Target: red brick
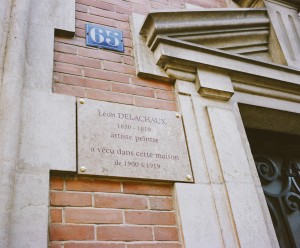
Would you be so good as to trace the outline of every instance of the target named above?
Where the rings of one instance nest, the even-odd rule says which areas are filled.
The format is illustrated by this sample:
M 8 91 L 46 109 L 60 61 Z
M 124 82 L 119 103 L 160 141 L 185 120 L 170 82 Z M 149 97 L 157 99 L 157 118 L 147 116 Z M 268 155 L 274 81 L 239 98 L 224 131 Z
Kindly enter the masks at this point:
M 165 5 L 169 5 L 169 0 L 150 0 L 150 2 L 157 2 Z
M 90 48 L 78 48 L 78 53 L 81 57 L 82 56 L 99 59 L 102 60 L 107 60 L 117 62 L 122 62 L 122 56 L 118 54 L 111 52 L 109 52 L 102 50 Z
M 153 9 L 161 9 L 159 10 L 164 9 L 173 9 L 171 8 L 175 9 L 175 7 L 173 6 L 163 4 L 155 2 L 150 1 L 150 7 Z
M 131 211 L 125 211 L 125 222 L 128 224 L 138 224 L 147 225 L 175 225 L 176 223 L 175 213 L 173 212 L 165 212 L 145 211 L 133 211 L 129 210 Z
M 66 243 L 64 244 L 64 248 L 125 248 L 125 244 L 115 243 L 102 243 L 98 242 L 96 243 L 92 243 L 88 242 L 90 243 Z
M 59 243 L 54 243 L 50 244 L 49 248 L 61 248 L 61 244 Z
M 117 92 L 131 94 L 145 96 L 150 97 L 154 97 L 154 90 L 150 88 L 137 86 L 133 85 L 126 84 L 122 84 L 112 83 L 112 91 Z
M 67 75 L 66 74 L 55 72 L 53 74 L 53 82 L 55 83 L 59 83 L 63 82 L 63 75 Z
M 130 15 L 132 12 L 132 10 L 124 8 L 119 6 L 115 6 L 115 10 L 117 13 L 126 14 Z
M 104 101 L 114 102 L 128 104 L 132 105 L 133 103 L 133 97 L 134 96 L 125 94 L 110 92 L 109 91 L 95 90 L 87 89 L 86 96 L 87 98 Z
M 148 6 L 149 5 L 148 1 L 133 0 L 132 0 L 128 0 L 128 1 L 133 3 L 137 3 L 144 6 Z
M 55 61 L 67 63 L 72 64 L 89 67 L 92 68 L 100 69 L 101 67 L 101 63 L 99 60 L 88 58 L 83 57 L 75 55 L 65 54 L 59 53 L 55 53 L 55 55 L 54 57 Z
M 69 75 L 63 75 L 63 76 L 60 82 L 63 83 L 77 86 L 89 88 L 99 89 L 106 90 L 110 90 L 110 82 L 103 80 L 95 79 L 80 77 Z
M 86 22 L 76 19 L 75 22 L 75 27 L 78 29 L 86 30 L 85 29 Z
M 97 238 L 98 240 L 117 241 L 141 241 L 152 240 L 152 228 L 150 227 L 146 227 L 126 226 L 101 226 L 97 228 Z
M 100 1 L 110 3 L 116 6 L 120 6 L 124 7 L 128 9 L 132 9 L 132 7 L 131 3 L 127 2 L 126 2 L 123 0 L 102 0 Z
M 76 46 L 86 47 L 86 43 L 84 38 L 80 38 L 76 37 L 72 38 L 61 36 L 56 36 L 55 38 L 57 42 L 64 43 L 64 44 L 68 44 Z
M 135 74 L 135 68 L 132 66 L 127 65 L 119 63 L 116 63 L 108 61 L 104 61 L 102 62 L 103 66 L 103 69 L 112 71 L 119 72 L 126 74 Z
M 115 12 L 107 11 L 102 9 L 90 7 L 89 9 L 89 13 L 93 15 L 95 15 L 108 18 L 117 20 L 122 21 L 129 22 L 129 18 L 128 15 L 124 14 L 120 14 Z
M 85 97 L 85 88 L 74 86 L 67 85 L 61 84 L 54 84 L 53 88 L 53 92 L 68 95 L 81 97 Z
M 75 9 L 77 11 L 78 11 L 82 12 L 87 13 L 89 8 L 88 6 L 77 3 L 76 2 Z
M 101 194 L 97 194 L 93 197 L 95 197 L 95 207 L 102 208 L 110 208 L 131 209 L 146 209 L 147 207 L 147 201 L 146 197 L 131 196 L 125 195 L 119 195 L 113 194 L 115 195 Z
M 55 45 L 54 50 L 58 52 L 61 52 L 69 54 L 75 54 L 76 56 L 77 52 L 77 48 L 71 45 L 61 43 L 57 42 L 55 42 Z
M 55 62 L 54 65 L 54 71 L 59 72 L 70 74 L 77 75 L 82 75 L 82 71 L 81 67 L 79 67 L 74 65 L 63 63 Z
M 118 28 L 123 30 L 127 30 L 130 31 L 130 27 L 128 22 L 118 22 Z
M 123 42 L 125 47 L 129 47 L 132 48 L 133 46 L 132 39 L 124 38 L 123 36 Z
M 131 33 L 130 31 L 126 30 L 122 30 L 123 34 L 123 37 L 128 38 L 132 38 Z
M 100 180 L 86 179 L 82 179 L 76 178 L 74 179 L 67 179 L 66 184 L 67 191 L 68 190 L 77 191 L 81 191 L 100 192 L 121 192 L 121 187 L 120 182 L 110 181 Z
M 76 27 L 75 30 L 75 35 L 78 37 L 84 38 L 86 35 L 86 33 L 84 29 L 81 29 Z
M 178 229 L 175 227 L 154 227 L 154 234 L 155 240 L 160 241 L 177 241 L 179 240 L 178 233 Z
M 96 0 L 76 0 L 77 3 L 86 4 L 84 5 L 96 7 L 102 9 L 108 10 L 110 11 L 114 11 L 114 6 L 112 4 L 106 3 Z
M 53 190 L 63 190 L 64 183 L 64 179 L 62 178 L 55 177 L 51 177 L 50 180 L 50 189 Z
M 185 6 L 182 0 L 172 0 L 171 2 L 170 0 L 170 5 L 176 7 L 178 9 L 184 9 L 185 7 Z
M 156 98 L 161 99 L 173 101 L 176 99 L 175 94 L 173 91 L 157 90 L 156 91 Z
M 149 199 L 150 209 L 159 210 L 172 210 L 173 208 L 173 202 L 171 197 L 149 197 Z
M 53 223 L 62 222 L 62 209 L 50 209 L 51 222 Z
M 108 80 L 116 82 L 129 83 L 129 76 L 124 74 L 117 73 L 109 71 L 98 70 L 87 68 L 85 68 L 84 71 L 84 75 L 87 77 L 99 79 Z
M 76 208 L 66 208 L 65 211 L 65 221 L 68 223 L 73 223 L 94 224 L 119 224 L 123 222 L 122 210 L 108 210 L 98 209 Z
M 75 206 L 79 207 L 86 206 L 91 206 L 92 204 L 92 198 L 91 194 L 74 193 L 64 192 L 51 192 L 50 195 L 50 204 L 53 206 Z
M 76 12 L 75 15 L 76 19 L 86 21 L 90 23 L 92 23 L 104 25 L 112 27 L 117 27 L 117 22 L 114 20 L 102 17 L 91 15 L 90 15 L 86 13 L 80 12 Z
M 93 226 L 81 225 L 69 225 L 51 224 L 50 227 L 50 240 L 63 240 L 61 241 L 68 240 L 93 240 L 94 238 L 94 228 Z
M 135 65 L 135 63 L 133 57 L 127 56 L 123 56 L 123 62 L 126 64 L 131 65 Z
M 155 242 L 151 243 L 145 243 L 133 244 L 129 244 L 128 243 L 127 248 L 179 248 L 181 247 L 179 243 L 160 243 Z
M 137 77 L 132 77 L 131 80 L 132 83 L 137 85 L 150 87 L 155 88 L 167 90 L 173 90 L 173 86 L 170 83 L 166 82 L 162 82 L 151 80 L 142 79 Z
M 133 4 L 134 12 L 136 12 L 142 14 L 148 14 L 150 8 L 148 7 L 150 6 L 145 6 L 138 4 L 133 3 L 135 4 Z
M 135 105 L 138 106 L 151 108 L 167 110 L 174 111 L 178 110 L 177 109 L 177 107 L 176 102 L 156 99 L 151 98 L 141 97 L 136 96 L 135 99 Z
M 125 182 L 124 181 L 123 186 L 124 193 L 135 194 L 154 195 L 162 195 L 171 196 L 173 187 L 171 184 L 153 184 L 139 183 L 129 182 Z

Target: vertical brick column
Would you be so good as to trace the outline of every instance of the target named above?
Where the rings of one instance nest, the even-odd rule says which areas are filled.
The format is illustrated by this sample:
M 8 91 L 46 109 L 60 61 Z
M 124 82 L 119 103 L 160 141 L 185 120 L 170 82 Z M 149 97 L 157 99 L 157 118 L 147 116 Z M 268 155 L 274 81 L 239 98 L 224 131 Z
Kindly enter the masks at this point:
M 52 177 L 50 184 L 50 222 L 49 227 L 51 248 L 122 248 L 177 248 L 181 247 L 179 239 L 176 215 L 173 205 L 173 184 L 123 181 L 119 180 L 106 180 L 80 177 L 76 178 L 64 177 Z

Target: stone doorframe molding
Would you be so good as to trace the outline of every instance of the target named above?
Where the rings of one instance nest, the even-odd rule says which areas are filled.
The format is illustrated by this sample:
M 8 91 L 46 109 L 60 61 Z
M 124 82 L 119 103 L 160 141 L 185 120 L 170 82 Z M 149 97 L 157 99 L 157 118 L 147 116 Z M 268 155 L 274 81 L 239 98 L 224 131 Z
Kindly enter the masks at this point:
M 175 82 L 179 106 L 183 119 L 194 176 L 195 184 L 176 183 L 176 196 L 182 230 L 183 242 L 186 248 L 205 247 L 279 247 L 278 243 L 248 142 L 238 104 L 243 104 L 300 114 L 300 66 L 296 55 L 300 46 L 300 26 L 297 9 L 271 1 L 265 1 L 266 9 L 210 9 L 186 11 L 168 11 L 151 13 L 146 17 L 136 14 L 132 15 L 132 25 L 136 63 L 139 76 L 149 78 Z M 288 34 L 290 29 L 295 30 L 295 34 Z
M 76 153 L 75 98 L 52 93 L 54 42 L 54 29 L 75 33 L 75 0 L 2 0 L 0 5 L 0 23 L 3 28 L 0 37 L 0 172 L 0 247 L 6 248 L 29 247 L 48 247 L 49 181 L 50 170 L 76 171 Z

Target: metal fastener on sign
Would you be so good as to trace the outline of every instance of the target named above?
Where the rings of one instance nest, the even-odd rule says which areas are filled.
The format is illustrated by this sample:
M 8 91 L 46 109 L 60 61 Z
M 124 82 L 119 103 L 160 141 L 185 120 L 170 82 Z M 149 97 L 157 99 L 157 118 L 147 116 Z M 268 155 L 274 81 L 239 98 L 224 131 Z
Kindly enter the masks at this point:
M 178 113 L 176 113 L 176 117 L 179 118 L 180 118 L 180 114 Z
M 187 175 L 186 178 L 186 179 L 190 181 L 192 178 L 192 176 L 191 175 Z
M 86 167 L 85 166 L 81 166 L 80 169 L 81 172 L 85 172 L 86 171 Z
M 84 99 L 80 99 L 79 102 L 80 104 L 84 104 L 85 103 Z

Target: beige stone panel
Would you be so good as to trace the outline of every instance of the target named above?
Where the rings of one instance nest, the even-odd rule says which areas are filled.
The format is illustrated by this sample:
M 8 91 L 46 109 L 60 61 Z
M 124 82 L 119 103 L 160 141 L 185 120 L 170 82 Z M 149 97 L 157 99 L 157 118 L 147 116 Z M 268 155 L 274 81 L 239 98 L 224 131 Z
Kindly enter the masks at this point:
M 267 248 L 273 248 L 266 225 L 259 200 L 256 190 L 255 186 L 252 184 L 235 182 L 233 183 L 227 183 L 226 185 L 233 215 L 241 247 L 246 248 L 260 247 Z
M 53 94 L 41 91 L 25 90 L 24 93 L 24 101 L 27 106 L 23 111 L 22 129 L 20 153 L 20 159 L 30 167 L 41 167 L 51 169 L 70 171 L 76 171 L 76 136 L 75 97 L 66 96 L 58 94 Z
M 236 121 L 240 135 L 247 158 L 252 177 L 254 184 L 260 186 L 261 184 L 258 175 L 256 167 L 248 140 L 244 125 L 243 121 L 240 114 L 239 109 L 237 104 L 234 104 L 233 111 Z
M 45 0 L 32 0 L 31 9 L 31 22 L 39 25 L 44 26 L 50 27 L 70 32 L 75 32 L 75 0 L 57 0 L 53 1 Z
M 5 56 L 7 41 L 9 27 L 10 19 L 10 13 L 12 6 L 12 0 L 2 0 L 0 6 L 0 25 L 2 30 L 0 34 L 0 89 L 1 87 L 1 82 L 4 64 Z
M 11 221 L 10 243 L 9 248 L 24 248 L 47 247 L 48 238 L 48 212 L 49 182 L 49 171 L 46 169 L 28 169 L 26 164 L 19 164 L 19 168 L 16 173 L 14 203 L 14 210 L 12 214 Z
M 214 107 L 207 107 L 207 112 L 209 117 L 212 133 L 220 162 L 221 169 L 225 182 L 231 182 L 252 183 L 251 173 L 249 167 L 247 158 L 240 135 L 233 112 L 232 111 Z
M 0 165 L 1 169 L 0 178 L 0 183 L 1 191 L 4 195 L 0 198 L 0 247 L 8 247 L 10 223 L 10 216 L 12 205 L 12 200 L 14 189 L 13 185 L 14 183 L 15 170 L 18 159 L 21 112 L 21 105 L 24 71 L 25 58 L 26 58 L 25 46 L 27 38 L 27 25 L 29 21 L 30 4 L 30 0 L 15 0 L 12 11 L 10 14 L 10 27 L 5 27 L 3 31 L 8 30 L 6 45 L 5 58 L 2 59 L 3 75 L 0 75 L 0 138 Z M 3 0 L 1 4 L 3 8 L 9 7 L 2 4 Z M 5 35 L 1 38 L 6 39 Z
M 279 99 L 261 96 L 256 95 L 252 95 L 245 93 L 240 92 L 236 92 L 232 98 L 236 102 L 250 105 L 279 110 L 286 111 L 294 113 L 300 113 L 300 104 L 296 102 L 287 101 Z
M 206 109 L 206 106 L 214 106 L 214 105 L 226 107 L 231 107 L 222 102 L 218 102 L 198 96 L 192 96 L 192 100 L 194 109 L 194 113 L 196 118 L 198 128 L 201 141 L 202 148 L 204 152 L 204 159 L 205 159 L 209 176 L 209 180 L 213 183 L 221 183 L 224 181 L 221 169 L 219 164 L 219 160 L 215 144 L 214 145 L 213 135 L 211 130 L 209 121 Z
M 288 67 L 254 60 L 241 55 L 232 55 L 216 49 L 198 46 L 197 49 L 192 49 L 187 46 L 179 46 L 178 43 L 167 40 L 163 40 L 159 43 L 154 51 L 154 58 L 156 63 L 162 66 L 168 62 L 171 63 L 176 59 L 177 59 L 176 63 L 184 66 L 191 65 L 201 65 L 214 66 L 221 69 L 227 70 L 238 71 L 246 74 L 269 78 L 274 80 L 283 81 L 299 85 L 299 71 Z
M 272 221 L 268 207 L 265 198 L 265 194 L 264 196 L 263 190 L 261 186 L 256 186 L 256 191 L 259 199 L 259 203 L 260 203 L 264 218 L 267 228 L 268 233 L 271 243 L 271 247 L 274 248 L 279 248 L 279 246 L 278 242 Z
M 198 95 L 198 93 L 195 88 L 195 84 L 194 83 L 180 80 L 176 80 L 175 87 L 177 93 L 185 95 Z
M 185 248 L 191 248 L 202 247 L 209 248 L 224 247 L 222 236 L 216 211 L 212 191 L 210 185 L 204 184 L 199 184 L 191 185 L 189 184 L 175 183 L 175 190 L 182 229 Z
M 202 96 L 223 100 L 229 100 L 233 94 L 234 92 L 230 77 L 227 75 L 218 71 L 206 68 L 201 68 L 200 66 L 197 70 L 196 85 L 196 89 Z
M 13 191 L 14 185 L 14 181 L 10 179 L 14 178 L 14 168 L 16 161 L 8 161 L 0 160 L 0 165 L 1 163 L 0 170 L 0 247 L 2 247 L 6 248 L 8 245 L 9 230 L 10 220 L 10 214 L 12 203 L 12 197 L 11 192 Z
M 196 121 L 195 116 L 192 100 L 190 96 L 179 95 L 178 100 L 182 115 L 184 125 L 185 129 L 185 133 L 188 147 L 191 163 L 194 177 L 195 183 L 208 183 L 209 181 L 204 153 L 200 139 L 198 126 Z
M 54 45 L 54 30 L 52 27 L 44 26 L 37 24 L 31 24 L 29 30 L 30 42 L 27 43 L 27 51 L 30 56 L 27 57 L 25 76 L 25 88 L 31 88 L 35 90 L 40 90 L 48 92 L 52 92 L 53 65 Z M 38 33 L 40 35 L 35 35 Z
M 226 187 L 224 184 L 211 184 L 217 212 L 221 230 L 224 243 L 224 247 L 232 248 L 233 247 L 240 247 L 239 242 L 237 234 L 235 227 L 233 218 L 230 206 L 227 192 Z
M 153 54 L 148 46 L 147 46 L 143 37 L 139 35 L 139 33 L 144 22 L 145 18 L 145 16 L 140 14 L 134 13 L 133 12 L 131 19 L 131 27 L 133 35 L 133 43 L 135 56 L 135 62 L 137 71 L 137 75 L 145 77 L 157 78 L 158 79 L 166 81 L 169 81 L 169 79 L 163 69 L 162 69 L 154 63 L 154 59 Z
M 299 11 L 288 6 L 285 6 L 281 4 L 268 1 L 264 1 L 269 15 L 275 32 L 279 42 L 285 58 L 289 66 L 300 69 L 300 23 L 298 13 Z

